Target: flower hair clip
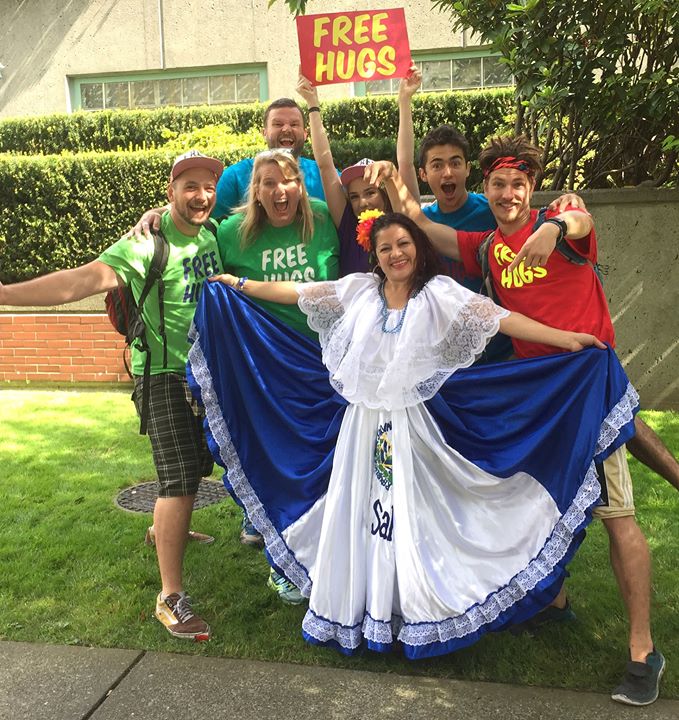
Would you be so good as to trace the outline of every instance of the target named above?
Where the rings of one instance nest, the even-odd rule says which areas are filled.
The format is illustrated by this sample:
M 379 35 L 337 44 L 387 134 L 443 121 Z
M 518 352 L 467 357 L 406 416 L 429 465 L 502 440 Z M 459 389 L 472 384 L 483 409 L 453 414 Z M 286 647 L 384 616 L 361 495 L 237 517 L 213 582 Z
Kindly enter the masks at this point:
M 359 246 L 363 248 L 367 252 L 371 251 L 370 234 L 371 230 L 374 223 L 377 218 L 385 214 L 383 211 L 374 209 L 366 210 L 359 214 L 359 221 L 357 227 L 357 236 L 356 240 Z

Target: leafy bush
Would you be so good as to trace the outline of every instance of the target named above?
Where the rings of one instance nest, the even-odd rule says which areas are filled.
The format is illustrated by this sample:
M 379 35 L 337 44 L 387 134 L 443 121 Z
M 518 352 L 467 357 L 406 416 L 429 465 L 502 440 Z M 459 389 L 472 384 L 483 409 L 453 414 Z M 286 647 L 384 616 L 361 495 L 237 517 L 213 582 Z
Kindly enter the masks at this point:
M 92 260 L 133 225 L 144 210 L 164 202 L 168 176 L 173 158 L 190 146 L 180 144 L 187 139 L 177 137 L 172 142 L 180 143 L 170 149 L 112 153 L 88 153 L 32 157 L 0 155 L 0 282 L 13 282 L 28 279 L 54 270 L 75 267 Z M 344 167 L 363 157 L 395 159 L 395 139 L 361 139 L 337 141 L 333 145 L 337 166 Z M 229 165 L 253 154 L 253 138 L 246 134 L 246 142 L 233 144 L 227 149 L 200 144 L 198 135 L 189 138 Z
M 134 153 L 106 153 L 27 158 L 0 156 L 0 195 L 3 199 L 0 208 L 0 279 L 4 282 L 22 280 L 57 269 L 77 266 L 93 259 L 126 230 L 142 208 L 155 206 L 161 198 L 167 181 L 171 158 L 161 152 L 138 152 Z
M 254 127 L 243 133 L 237 134 L 228 125 L 208 125 L 186 132 L 180 133 L 169 130 L 162 132 L 165 142 L 162 149 L 171 154 L 177 156 L 192 148 L 213 156 L 218 156 L 229 150 L 237 148 L 243 153 L 242 157 L 255 154 L 267 148 L 266 142 L 260 130 Z
M 77 152 L 157 149 L 165 146 L 169 138 L 206 130 L 201 139 L 215 147 L 220 143 L 220 134 L 229 132 L 254 139 L 262 125 L 265 104 L 187 108 L 165 108 L 156 110 L 83 112 L 7 120 L 0 122 L 0 152 L 29 155 Z M 434 127 L 445 122 L 459 126 L 471 141 L 473 151 L 477 150 L 486 137 L 504 125 L 513 106 L 513 94 L 511 90 L 453 92 L 417 95 L 412 106 L 416 137 L 420 137 Z M 330 139 L 375 138 L 396 137 L 399 116 L 395 97 L 376 96 L 323 103 L 323 117 Z M 207 137 L 210 132 L 216 133 L 214 138 Z
M 81 112 L 11 119 L 0 122 L 0 152 L 26 155 L 45 154 L 59 154 L 63 152 L 105 152 L 112 151 L 153 149 L 163 146 L 167 141 L 167 132 L 184 133 L 206 126 L 225 125 L 233 129 L 234 133 L 245 133 L 252 128 L 261 128 L 265 105 L 258 104 L 186 108 L 164 108 L 156 110 Z
M 530 0 L 520 3 L 490 3 L 486 0 L 432 0 L 434 6 L 452 13 L 452 25 L 456 30 L 473 29 L 485 44 L 490 42 L 516 80 L 517 110 L 516 128 L 543 146 L 543 162 L 547 169 L 545 185 L 551 189 L 570 187 L 603 187 L 648 184 L 658 186 L 679 180 L 679 152 L 674 142 L 679 114 L 679 44 L 675 38 L 679 18 L 679 3 L 662 0 L 585 0 L 570 5 L 556 0 Z
M 496 90 L 415 94 L 413 100 L 413 125 L 416 140 L 423 137 L 429 130 L 442 124 L 450 124 L 458 128 L 470 142 L 472 157 L 476 156 L 488 137 L 507 128 L 512 121 L 514 95 L 511 89 Z M 395 142 L 398 129 L 398 112 L 395 98 L 387 96 L 374 96 L 323 103 L 323 123 L 332 143 L 333 155 L 337 158 L 338 138 L 389 138 Z

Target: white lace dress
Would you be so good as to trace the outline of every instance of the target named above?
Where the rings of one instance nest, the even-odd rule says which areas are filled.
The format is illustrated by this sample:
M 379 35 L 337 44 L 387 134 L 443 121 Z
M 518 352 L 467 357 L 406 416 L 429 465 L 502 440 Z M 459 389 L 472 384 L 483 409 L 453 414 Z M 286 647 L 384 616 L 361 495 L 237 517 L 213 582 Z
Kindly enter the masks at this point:
M 358 647 L 365 638 L 376 650 L 390 645 L 395 636 L 410 646 L 436 644 L 469 633 L 469 609 L 481 604 L 522 570 L 545 543 L 561 514 L 547 491 L 525 472 L 505 479 L 491 476 L 447 446 L 423 401 L 432 397 L 454 370 L 471 365 L 508 312 L 445 277 L 434 277 L 408 305 L 399 333 L 383 332 L 382 304 L 374 276 L 359 273 L 337 282 L 299 286 L 299 305 L 308 317 L 310 326 L 318 332 L 331 385 L 350 402 L 342 423 L 327 495 L 287 530 L 283 538 L 309 572 L 312 583 L 308 612 L 303 627 L 308 640 L 336 644 L 346 652 Z M 401 311 L 388 311 L 386 330 L 396 327 L 401 317 Z M 465 627 L 456 628 L 458 617 Z
M 309 642 L 330 644 L 349 654 L 361 645 L 386 652 L 398 638 L 407 657 L 415 659 L 454 651 L 534 614 L 552 600 L 581 541 L 600 493 L 595 464 L 632 436 L 638 399 L 613 351 L 590 350 L 455 371 L 470 365 L 497 328 L 505 311 L 444 277 L 433 278 L 403 311 L 384 311 L 374 276 L 353 275 L 336 282 L 299 285 L 299 304 L 320 336 L 323 359 L 316 344 L 277 323 L 241 293 L 216 283 L 205 287 L 195 318 L 186 377 L 206 409 L 206 436 L 216 460 L 225 470 L 224 482 L 263 535 L 270 560 L 311 599 L 302 630 Z

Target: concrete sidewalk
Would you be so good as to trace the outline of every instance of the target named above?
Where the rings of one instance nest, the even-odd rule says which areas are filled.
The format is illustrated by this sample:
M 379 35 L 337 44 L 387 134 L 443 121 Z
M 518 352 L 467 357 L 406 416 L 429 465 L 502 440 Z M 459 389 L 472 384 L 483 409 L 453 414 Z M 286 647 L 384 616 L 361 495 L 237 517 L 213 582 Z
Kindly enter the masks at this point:
M 327 718 L 348 720 L 485 720 L 492 717 L 507 720 L 627 720 L 678 720 L 679 701 L 661 699 L 647 708 L 628 708 L 612 702 L 606 695 L 441 679 L 423 678 L 283 664 L 123 650 L 0 642 L 0 720 L 177 720 L 279 720 L 319 720 Z

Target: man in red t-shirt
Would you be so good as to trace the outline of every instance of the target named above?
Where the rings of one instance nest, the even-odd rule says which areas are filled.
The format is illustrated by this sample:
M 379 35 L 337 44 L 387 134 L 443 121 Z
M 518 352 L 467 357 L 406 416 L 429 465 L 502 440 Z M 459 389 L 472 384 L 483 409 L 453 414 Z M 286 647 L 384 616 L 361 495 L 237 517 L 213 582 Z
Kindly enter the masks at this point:
M 497 224 L 497 231 L 464 233 L 427 220 L 399 182 L 391 197 L 393 207 L 400 207 L 424 228 L 439 252 L 463 263 L 467 274 L 483 276 L 479 253 L 482 243 L 493 233 L 487 249 L 487 267 L 495 298 L 504 307 L 557 328 L 590 333 L 614 347 L 615 336 L 604 292 L 593 266 L 597 259 L 597 245 L 591 216 L 584 210 L 556 201 L 557 209 L 547 211 L 544 222 L 535 228 L 538 212 L 529 207 L 536 175 L 541 169 L 541 152 L 524 138 L 501 137 L 493 139 L 480 155 L 479 162 L 484 175 L 484 191 Z M 663 656 L 654 648 L 650 627 L 650 555 L 646 540 L 635 519 L 631 480 L 624 445 L 597 468 L 602 488 L 602 504 L 594 509 L 593 515 L 602 519 L 609 536 L 612 566 L 628 613 L 630 659 L 624 679 L 611 695 L 614 700 L 633 705 L 648 705 L 657 698 L 660 679 L 665 663 Z M 516 357 L 525 358 L 561 352 L 552 346 L 513 340 Z M 573 617 L 563 589 L 553 607 L 543 612 L 546 618 Z M 662 475 L 676 487 L 676 462 L 658 437 L 657 441 L 666 453 Z M 585 260 L 578 265 L 555 249 L 558 243 L 566 243 Z M 656 435 L 648 427 L 639 420 L 636 425 L 638 435 Z M 641 461 L 654 453 L 643 451 Z M 650 466 L 657 471 L 659 465 L 653 461 Z
M 521 171 L 505 168 L 492 172 L 487 191 L 493 212 L 497 212 L 498 225 L 488 249 L 487 259 L 494 295 L 500 305 L 557 328 L 591 333 L 603 341 L 615 346 L 614 332 L 603 288 L 592 266 L 597 260 L 597 244 L 591 217 L 584 211 L 569 206 L 563 211 L 547 210 L 539 233 L 532 233 L 539 211 L 527 208 L 527 212 L 521 212 L 519 202 L 524 194 L 529 203 L 530 187 L 524 186 L 528 176 Z M 490 232 L 460 232 L 458 236 L 459 255 L 467 271 L 476 276 L 482 276 L 479 247 Z M 516 357 L 535 357 L 562 351 L 556 347 L 513 340 Z M 566 243 L 588 262 L 578 266 L 559 252 L 552 252 L 558 239 Z M 526 263 L 526 253 L 535 253 L 538 247 L 541 253 Z M 508 219 L 507 223 L 499 221 L 502 215 Z

